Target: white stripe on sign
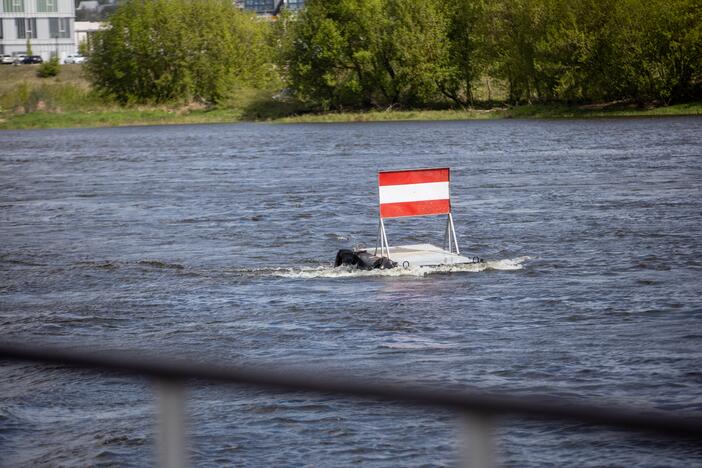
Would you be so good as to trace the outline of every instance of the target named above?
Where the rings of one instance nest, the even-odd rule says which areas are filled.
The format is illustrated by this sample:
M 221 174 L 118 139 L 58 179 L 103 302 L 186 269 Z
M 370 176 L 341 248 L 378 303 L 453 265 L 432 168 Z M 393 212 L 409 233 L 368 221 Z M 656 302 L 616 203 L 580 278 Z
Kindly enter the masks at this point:
M 434 182 L 432 183 L 392 185 L 385 185 L 379 186 L 379 200 L 380 204 L 409 202 L 420 201 L 449 199 L 449 182 Z

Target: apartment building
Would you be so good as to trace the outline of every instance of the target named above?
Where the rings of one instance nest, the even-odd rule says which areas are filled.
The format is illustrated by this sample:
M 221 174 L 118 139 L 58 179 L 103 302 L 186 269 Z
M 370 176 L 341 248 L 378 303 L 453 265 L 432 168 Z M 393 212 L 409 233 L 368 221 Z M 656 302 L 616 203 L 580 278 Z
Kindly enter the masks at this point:
M 304 5 L 305 0 L 243 0 L 243 6 L 245 9 L 253 11 L 260 15 L 275 15 L 279 12 L 281 8 L 287 8 L 291 10 L 300 10 Z
M 0 54 L 26 54 L 30 45 L 32 54 L 41 56 L 45 60 L 57 55 L 62 60 L 66 55 L 76 53 L 76 46 L 74 34 L 75 5 L 73 0 L 0 0 Z

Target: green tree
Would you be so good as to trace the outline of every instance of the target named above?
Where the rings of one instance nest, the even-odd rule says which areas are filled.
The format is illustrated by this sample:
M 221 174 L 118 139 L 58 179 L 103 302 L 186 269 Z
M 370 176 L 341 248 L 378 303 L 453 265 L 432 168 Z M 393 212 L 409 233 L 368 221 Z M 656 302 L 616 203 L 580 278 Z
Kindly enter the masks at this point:
M 491 44 L 489 40 L 490 20 L 486 15 L 486 7 L 483 0 L 457 0 L 453 2 L 447 2 L 446 13 L 449 22 L 447 34 L 449 52 L 448 63 L 449 69 L 445 78 L 439 82 L 439 87 L 442 93 L 458 105 L 465 106 L 473 104 L 474 98 L 473 88 L 475 82 L 488 72 Z
M 289 26 L 287 38 L 283 41 L 281 59 L 290 86 L 304 99 L 320 103 L 325 108 L 342 108 L 347 106 L 372 105 L 375 83 L 375 63 L 373 50 L 376 46 L 379 34 L 378 23 L 382 21 L 380 0 L 309 0 L 305 8 Z
M 351 106 L 421 105 L 433 99 L 438 94 L 438 83 L 444 80 L 448 69 L 448 47 L 445 39 L 448 25 L 439 0 L 417 2 L 410 0 L 310 0 L 291 26 L 288 39 L 283 42 L 282 65 L 290 85 L 301 97 L 321 103 L 324 108 L 340 108 Z
M 495 45 L 493 52 L 493 58 L 497 75 L 507 81 L 509 86 L 509 100 L 513 102 L 525 101 L 530 102 L 535 98 L 539 97 L 542 91 L 535 60 L 536 56 L 536 44 L 544 36 L 549 15 L 546 0 L 500 0 L 490 6 L 489 14 L 496 18 L 495 27 L 492 32 L 492 40 Z
M 548 14 L 542 18 L 542 28 L 534 38 L 532 53 L 534 87 L 539 98 L 578 101 L 633 99 L 643 102 L 657 100 L 667 103 L 675 100 L 688 99 L 695 95 L 700 60 L 702 56 L 700 36 L 702 7 L 689 0 L 541 0 Z
M 86 64 L 87 72 L 97 90 L 114 97 L 121 102 L 159 102 L 200 100 L 211 103 L 217 103 L 229 95 L 239 85 L 260 85 L 272 79 L 274 72 L 270 63 L 270 51 L 267 44 L 267 25 L 242 12 L 227 0 L 128 0 L 110 16 L 107 26 L 95 34 L 90 60 Z
M 396 105 L 423 106 L 447 99 L 463 107 L 474 102 L 474 84 L 487 76 L 507 83 L 510 102 L 556 101 L 577 102 L 630 99 L 642 102 L 657 100 L 664 103 L 699 98 L 702 93 L 702 4 L 697 0 L 459 0 L 448 2 L 437 0 L 309 0 L 304 11 L 277 24 L 275 37 L 281 73 L 301 98 L 321 104 L 325 108 L 363 107 Z
M 616 42 L 619 53 L 609 68 L 621 77 L 620 82 L 623 93 L 640 101 L 656 99 L 666 103 L 691 97 L 699 87 L 702 58 L 702 4 L 689 0 L 624 0 L 619 7 L 619 32 Z
M 611 44 L 614 18 L 612 14 L 616 0 L 550 0 L 545 3 L 550 15 L 544 26 L 544 31 L 534 45 L 534 67 L 539 84 L 540 98 L 551 100 L 579 101 L 602 97 L 607 78 L 602 75 L 603 69 L 611 58 L 612 49 Z
M 442 7 L 443 1 L 427 0 L 420 2 L 412 0 L 387 0 L 386 5 L 387 10 L 378 60 L 384 67 L 377 69 L 381 73 L 379 80 L 383 93 L 391 104 L 423 105 L 435 100 L 439 91 L 439 84 L 446 81 L 450 73 L 448 37 L 449 22 L 445 11 Z

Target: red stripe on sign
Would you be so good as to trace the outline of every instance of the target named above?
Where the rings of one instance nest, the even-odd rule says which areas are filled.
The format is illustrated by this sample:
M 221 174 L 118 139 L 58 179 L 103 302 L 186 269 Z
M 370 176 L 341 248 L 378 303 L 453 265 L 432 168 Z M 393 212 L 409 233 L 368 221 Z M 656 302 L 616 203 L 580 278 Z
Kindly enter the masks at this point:
M 393 171 L 379 172 L 378 176 L 379 186 L 392 185 L 417 184 L 421 183 L 444 182 L 449 182 L 449 168 L 439 168 L 437 169 L 421 169 L 415 170 Z
M 411 216 L 433 215 L 446 214 L 450 213 L 450 202 L 447 198 L 443 200 L 435 200 L 408 202 L 380 204 L 380 218 L 393 218 Z

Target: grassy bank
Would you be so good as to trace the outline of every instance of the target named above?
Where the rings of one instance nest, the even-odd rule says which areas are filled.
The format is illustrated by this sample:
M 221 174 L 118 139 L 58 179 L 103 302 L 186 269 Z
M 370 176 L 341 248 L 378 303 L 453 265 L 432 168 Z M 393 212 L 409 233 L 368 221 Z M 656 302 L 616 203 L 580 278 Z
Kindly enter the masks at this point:
M 309 114 L 279 117 L 276 121 L 287 123 L 390 121 L 403 121 L 407 120 L 424 121 L 500 119 L 519 118 L 551 119 L 584 118 L 645 117 L 666 116 L 702 116 L 702 102 L 697 102 L 661 107 L 654 107 L 642 108 L 626 105 L 599 107 L 533 104 L 513 107 L 496 107 L 488 109 L 442 110 L 369 111 L 365 112 Z
M 230 100 L 216 108 L 207 109 L 200 106 L 121 106 L 95 95 L 82 74 L 80 65 L 64 65 L 56 78 L 43 79 L 36 77 L 36 66 L 0 66 L 0 129 L 18 129 L 173 124 L 218 123 L 261 121 L 284 123 L 398 121 L 411 120 L 433 121 L 448 120 L 467 120 L 513 118 L 586 118 L 702 115 L 702 102 L 660 107 L 643 108 L 623 103 L 600 105 L 568 106 L 556 104 L 550 105 L 499 106 L 481 109 L 407 110 L 376 110 L 340 113 L 336 112 L 316 113 L 297 102 L 283 102 L 273 99 L 274 91 L 243 89 L 234 94 Z
M 139 107 L 54 111 L 36 110 L 32 112 L 0 117 L 0 130 L 19 129 L 97 127 L 140 125 L 193 124 L 247 122 L 304 123 L 362 122 L 387 121 L 425 121 L 474 120 L 516 118 L 543 118 L 548 119 L 585 118 L 651 117 L 660 116 L 702 116 L 702 103 L 690 103 L 643 109 L 625 107 L 621 108 L 592 109 L 577 107 L 536 105 L 480 110 L 422 110 L 312 113 L 290 114 L 273 112 L 270 105 L 259 110 L 248 108 L 213 109 L 209 110 L 160 107 Z

